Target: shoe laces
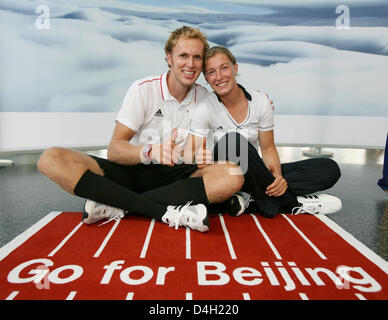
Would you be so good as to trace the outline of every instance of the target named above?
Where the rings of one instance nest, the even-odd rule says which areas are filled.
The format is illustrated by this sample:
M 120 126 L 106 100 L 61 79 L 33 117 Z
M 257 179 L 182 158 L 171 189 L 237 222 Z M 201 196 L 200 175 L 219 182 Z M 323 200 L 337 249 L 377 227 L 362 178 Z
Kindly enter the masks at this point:
M 237 192 L 236 193 L 236 194 L 241 196 L 243 199 L 244 203 L 244 207 L 245 209 L 249 207 L 250 202 L 254 202 L 254 200 L 252 196 L 251 195 L 251 194 L 241 191 Z
M 123 218 L 124 216 L 124 211 L 121 209 L 116 208 L 114 207 L 106 206 L 104 210 L 105 210 L 106 219 L 107 217 L 108 219 L 108 220 L 98 225 L 99 226 L 101 226 L 110 222 L 114 220 L 117 221 Z
M 175 227 L 175 231 L 176 230 L 181 226 L 186 225 L 185 223 L 187 222 L 190 217 L 187 213 L 187 208 L 191 205 L 192 201 L 187 202 L 184 206 L 179 206 L 175 207 L 169 206 L 167 209 L 169 225 L 169 227 Z
M 307 199 L 303 201 L 302 205 L 298 207 L 294 207 L 291 212 L 292 215 L 297 215 L 302 213 L 306 213 L 313 214 L 319 213 L 321 206 L 321 204 L 318 197 L 314 195 L 308 195 L 303 197 Z

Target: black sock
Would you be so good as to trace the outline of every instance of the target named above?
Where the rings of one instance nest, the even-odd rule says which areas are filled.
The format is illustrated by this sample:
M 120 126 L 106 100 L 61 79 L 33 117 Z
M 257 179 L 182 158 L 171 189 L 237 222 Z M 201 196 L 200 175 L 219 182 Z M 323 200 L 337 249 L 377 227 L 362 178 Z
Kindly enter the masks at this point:
M 168 205 L 183 205 L 192 200 L 193 205 L 201 203 L 207 205 L 208 201 L 204 184 L 202 177 L 194 177 L 192 178 L 186 178 L 173 183 L 172 184 L 154 189 L 141 194 L 141 195 L 158 203 Z
M 222 202 L 218 203 L 210 203 L 207 205 L 208 213 L 227 213 L 227 209 L 230 202 L 231 201 L 230 198 Z
M 110 206 L 126 210 L 131 214 L 146 216 L 160 221 L 167 209 L 167 206 L 156 202 L 146 197 L 140 195 L 114 182 L 103 176 L 99 175 L 87 170 L 78 182 L 74 189 L 74 193 L 78 196 L 88 199 Z

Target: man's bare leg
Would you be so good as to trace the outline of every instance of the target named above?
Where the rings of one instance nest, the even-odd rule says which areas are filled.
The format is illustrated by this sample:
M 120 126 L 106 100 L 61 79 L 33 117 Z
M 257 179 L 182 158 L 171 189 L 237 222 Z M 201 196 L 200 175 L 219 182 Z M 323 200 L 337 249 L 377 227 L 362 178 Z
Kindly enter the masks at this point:
M 50 148 L 44 152 L 38 162 L 38 167 L 42 174 L 43 174 L 69 193 L 91 200 L 99 204 L 86 207 L 87 201 L 82 217 L 82 221 L 88 224 L 92 224 L 105 219 L 114 220 L 112 219 L 122 218 L 127 211 L 137 215 L 146 216 L 168 224 L 172 226 L 178 223 L 178 226 L 187 226 L 195 230 L 205 232 L 209 230 L 209 224 L 207 216 L 207 208 L 202 204 L 183 208 L 185 213 L 196 218 L 183 221 L 174 222 L 181 209 L 177 209 L 172 211 L 168 209 L 167 205 L 160 204 L 136 193 L 105 177 L 103 171 L 92 157 L 76 151 L 62 148 Z
M 234 164 L 230 162 L 226 162 L 225 164 L 216 163 L 205 167 L 194 172 L 190 177 L 202 177 L 204 182 L 205 188 L 209 203 L 219 203 L 228 199 L 234 194 L 242 188 L 244 181 L 244 177 L 241 170 L 238 165 Z
M 220 164 L 215 164 L 199 169 L 188 178 L 174 184 L 153 190 L 141 195 L 135 193 L 109 180 L 104 178 L 104 172 L 93 158 L 83 153 L 68 149 L 55 147 L 45 150 L 38 162 L 38 168 L 40 172 L 58 185 L 64 190 L 71 194 L 133 212 L 137 212 L 144 207 L 150 208 L 152 206 L 155 210 L 147 210 L 156 212 L 157 207 L 147 200 L 151 200 L 154 204 L 177 205 L 182 205 L 193 199 L 195 203 L 219 203 L 228 199 L 242 187 L 244 179 L 242 174 L 235 174 L 240 170 L 238 166 L 232 163 Z M 202 179 L 195 181 L 190 178 Z M 177 193 L 181 192 L 179 198 Z M 96 178 L 101 175 L 101 179 Z
M 74 195 L 74 189 L 83 174 L 88 170 L 99 175 L 104 175 L 103 171 L 95 160 L 91 157 L 83 153 L 69 149 L 54 147 L 44 151 L 37 163 L 39 171 L 48 178 L 58 185 L 64 190 L 73 195 Z
M 83 174 L 88 170 L 96 174 L 104 176 L 104 172 L 93 158 L 83 153 L 69 149 L 54 147 L 46 150 L 41 156 L 38 162 L 38 168 L 40 172 L 70 194 L 74 195 L 74 189 Z M 241 169 L 236 165 L 229 162 L 225 164 L 215 164 L 207 166 L 194 172 L 190 177 L 202 177 L 205 185 L 206 192 L 209 202 L 214 203 L 222 202 L 230 197 L 236 192 L 240 190 L 244 182 L 244 178 L 242 174 L 235 174 Z

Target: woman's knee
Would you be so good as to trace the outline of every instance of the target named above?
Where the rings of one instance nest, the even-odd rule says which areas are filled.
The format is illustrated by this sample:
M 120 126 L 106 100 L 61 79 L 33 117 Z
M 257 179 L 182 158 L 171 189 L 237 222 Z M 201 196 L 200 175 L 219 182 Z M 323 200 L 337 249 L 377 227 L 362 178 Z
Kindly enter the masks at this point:
M 330 165 L 332 173 L 333 180 L 333 184 L 337 182 L 340 179 L 341 175 L 341 171 L 339 165 L 334 160 L 330 159 L 327 160 L 330 160 Z
M 322 171 L 330 181 L 331 186 L 332 186 L 338 181 L 341 176 L 341 171 L 339 166 L 336 161 L 333 160 L 328 158 L 320 158 L 321 165 Z

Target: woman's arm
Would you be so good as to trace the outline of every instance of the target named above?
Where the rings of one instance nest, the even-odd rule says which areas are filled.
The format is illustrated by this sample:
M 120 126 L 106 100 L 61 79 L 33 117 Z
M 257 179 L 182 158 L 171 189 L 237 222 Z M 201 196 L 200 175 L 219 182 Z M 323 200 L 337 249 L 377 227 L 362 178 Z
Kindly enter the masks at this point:
M 274 141 L 274 133 L 272 129 L 268 131 L 259 131 L 258 137 L 264 163 L 275 179 L 273 183 L 267 187 L 266 193 L 270 196 L 279 196 L 283 195 L 286 191 L 288 186 L 286 181 L 282 175 L 280 161 L 279 157 Z

